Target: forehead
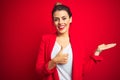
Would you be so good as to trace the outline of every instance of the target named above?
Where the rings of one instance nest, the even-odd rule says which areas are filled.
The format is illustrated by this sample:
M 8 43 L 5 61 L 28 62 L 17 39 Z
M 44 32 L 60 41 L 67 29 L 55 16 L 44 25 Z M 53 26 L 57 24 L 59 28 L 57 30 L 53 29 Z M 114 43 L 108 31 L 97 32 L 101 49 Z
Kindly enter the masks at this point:
M 67 16 L 65 17 L 69 16 L 67 12 L 64 10 L 58 10 L 54 12 L 53 17 L 58 17 Z

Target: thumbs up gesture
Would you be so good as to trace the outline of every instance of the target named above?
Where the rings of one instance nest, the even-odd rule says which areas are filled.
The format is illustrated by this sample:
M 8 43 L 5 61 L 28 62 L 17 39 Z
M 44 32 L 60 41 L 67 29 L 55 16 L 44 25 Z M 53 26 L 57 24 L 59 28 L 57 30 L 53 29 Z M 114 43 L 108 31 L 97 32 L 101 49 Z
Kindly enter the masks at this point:
M 68 54 L 67 53 L 63 53 L 63 49 L 64 49 L 61 45 L 61 49 L 55 57 L 54 59 L 53 57 L 54 62 L 56 62 L 56 64 L 66 64 L 68 61 Z

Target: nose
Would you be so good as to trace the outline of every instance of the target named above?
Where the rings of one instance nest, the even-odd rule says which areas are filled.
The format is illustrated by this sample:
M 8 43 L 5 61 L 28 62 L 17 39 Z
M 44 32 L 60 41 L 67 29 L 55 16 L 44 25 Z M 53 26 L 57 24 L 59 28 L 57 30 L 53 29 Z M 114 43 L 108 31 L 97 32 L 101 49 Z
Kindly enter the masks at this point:
M 61 18 L 59 21 L 59 24 L 62 24 L 63 22 L 63 20 Z

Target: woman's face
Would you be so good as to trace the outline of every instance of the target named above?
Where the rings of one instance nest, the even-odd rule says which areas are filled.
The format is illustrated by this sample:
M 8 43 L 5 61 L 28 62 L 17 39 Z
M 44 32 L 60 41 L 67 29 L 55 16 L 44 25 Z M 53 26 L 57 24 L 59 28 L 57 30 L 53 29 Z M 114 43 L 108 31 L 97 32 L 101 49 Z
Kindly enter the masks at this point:
M 53 20 L 54 24 L 56 27 L 58 33 L 62 34 L 68 32 L 70 24 L 72 21 L 72 17 L 69 17 L 68 13 L 64 10 L 62 10 L 54 12 L 53 16 Z

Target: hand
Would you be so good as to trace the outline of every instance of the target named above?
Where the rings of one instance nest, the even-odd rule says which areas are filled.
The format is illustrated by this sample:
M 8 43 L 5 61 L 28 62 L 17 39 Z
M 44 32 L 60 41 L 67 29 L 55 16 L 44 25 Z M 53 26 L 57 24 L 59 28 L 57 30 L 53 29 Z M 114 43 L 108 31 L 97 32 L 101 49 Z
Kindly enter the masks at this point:
M 102 44 L 98 46 L 98 50 L 102 51 L 103 50 L 109 49 L 116 46 L 116 43 L 112 43 L 110 44 Z
M 113 43 L 109 44 L 103 44 L 99 45 L 95 53 L 94 52 L 95 56 L 99 56 L 101 51 L 108 49 L 109 49 L 116 46 L 116 43 Z
M 53 57 L 53 61 L 57 64 L 66 64 L 68 61 L 68 54 L 64 53 L 63 54 L 63 49 L 64 49 L 61 45 L 61 50 L 59 52 L 55 57 L 54 59 Z

